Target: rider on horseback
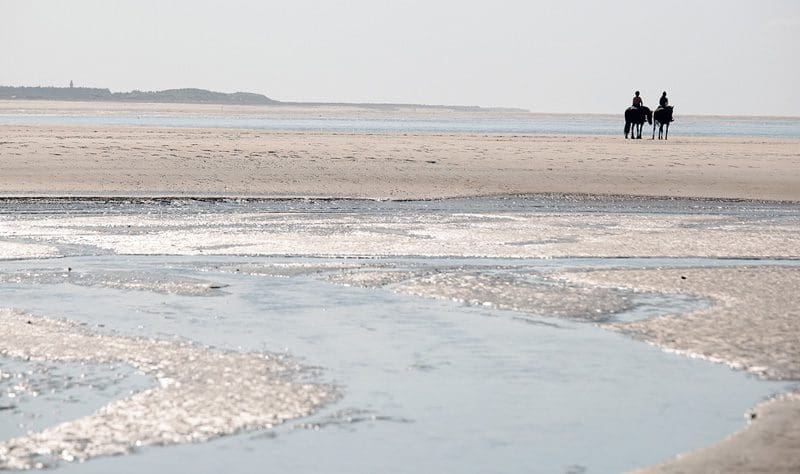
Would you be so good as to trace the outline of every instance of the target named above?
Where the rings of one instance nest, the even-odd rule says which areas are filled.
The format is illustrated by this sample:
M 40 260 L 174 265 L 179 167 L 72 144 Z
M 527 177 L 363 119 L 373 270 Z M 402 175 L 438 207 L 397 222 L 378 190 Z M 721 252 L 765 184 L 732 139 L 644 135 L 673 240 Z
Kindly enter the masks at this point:
M 664 108 L 668 107 L 668 106 L 669 101 L 668 100 L 666 91 L 663 91 L 661 96 L 659 100 L 659 108 Z M 674 122 L 674 119 L 669 120 Z
M 643 101 L 641 97 L 640 96 L 640 91 L 635 91 L 635 96 L 633 97 L 632 104 L 633 106 L 638 108 L 642 106 L 643 105 Z

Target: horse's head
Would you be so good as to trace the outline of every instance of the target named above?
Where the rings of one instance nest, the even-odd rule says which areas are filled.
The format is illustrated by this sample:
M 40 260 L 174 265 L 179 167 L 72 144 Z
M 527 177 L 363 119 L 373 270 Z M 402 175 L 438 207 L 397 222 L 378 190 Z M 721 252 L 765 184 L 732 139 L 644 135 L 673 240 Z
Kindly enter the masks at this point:
M 644 108 L 644 109 L 646 117 L 648 124 L 652 124 L 653 122 L 653 114 L 651 110 L 649 108 L 645 107 Z

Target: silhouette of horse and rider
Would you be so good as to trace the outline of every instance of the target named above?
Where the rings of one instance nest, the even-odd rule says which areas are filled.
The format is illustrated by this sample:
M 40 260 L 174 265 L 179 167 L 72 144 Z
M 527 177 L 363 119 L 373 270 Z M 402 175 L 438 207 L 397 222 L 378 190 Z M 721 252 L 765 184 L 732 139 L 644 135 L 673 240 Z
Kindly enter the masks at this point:
M 659 106 L 654 112 L 649 108 L 644 105 L 639 91 L 636 91 L 632 101 L 632 105 L 625 110 L 625 124 L 624 131 L 626 140 L 629 134 L 631 139 L 642 139 L 642 128 L 645 121 L 649 124 L 653 124 L 653 135 L 652 139 L 655 139 L 655 129 L 657 124 L 659 128 L 659 139 L 667 139 L 669 126 L 670 122 L 674 121 L 673 116 L 673 106 L 669 105 L 666 91 L 663 92 L 659 102 Z

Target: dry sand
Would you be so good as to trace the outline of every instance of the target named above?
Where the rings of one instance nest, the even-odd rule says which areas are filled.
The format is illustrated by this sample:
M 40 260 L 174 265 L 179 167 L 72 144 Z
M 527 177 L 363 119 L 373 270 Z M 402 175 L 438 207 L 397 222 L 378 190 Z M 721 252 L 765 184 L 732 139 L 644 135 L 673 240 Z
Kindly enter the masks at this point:
M 147 128 L 100 126 L 4 126 L 0 126 L 0 195 L 36 196 L 175 196 L 179 195 L 208 196 L 415 198 L 538 193 L 573 193 L 777 200 L 800 201 L 800 141 L 745 138 L 674 138 L 668 141 L 625 141 L 623 137 L 441 134 L 363 134 L 279 132 L 229 129 Z

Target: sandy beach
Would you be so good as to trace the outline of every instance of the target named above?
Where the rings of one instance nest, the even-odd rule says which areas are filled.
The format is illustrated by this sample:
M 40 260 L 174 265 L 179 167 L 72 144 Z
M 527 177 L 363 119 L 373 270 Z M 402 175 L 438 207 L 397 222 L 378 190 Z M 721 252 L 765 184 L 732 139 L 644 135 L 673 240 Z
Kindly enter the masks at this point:
M 545 193 L 690 197 L 800 201 L 800 140 L 737 138 L 674 138 L 667 141 L 627 141 L 620 137 L 590 136 L 527 136 L 448 134 L 355 134 L 214 129 L 159 129 L 105 126 L 3 126 L 0 147 L 0 194 L 7 196 L 161 196 L 328 197 L 403 199 Z
M 523 195 L 581 196 L 576 200 L 616 196 L 625 201 L 620 210 L 653 197 L 800 202 L 800 139 L 671 137 L 670 141 L 626 140 L 620 136 L 441 133 L 378 133 L 298 132 L 211 128 L 158 128 L 102 125 L 0 125 L 0 197 L 129 197 L 356 198 L 382 200 L 413 200 L 464 197 Z M 678 206 L 632 212 L 582 210 L 575 212 L 483 211 L 430 214 L 344 214 L 331 219 L 324 214 L 256 210 L 168 216 L 128 213 L 81 216 L 63 212 L 34 217 L 13 212 L 14 200 L 4 200 L 9 211 L 0 220 L 0 261 L 68 256 L 76 248 L 122 255 L 366 257 L 491 258 L 637 258 L 795 260 L 799 257 L 798 222 L 790 217 L 761 217 L 758 209 L 741 214 L 705 208 L 692 214 L 681 211 L 702 201 L 679 201 Z M 329 275 L 330 282 L 369 287 L 394 285 L 395 290 L 416 296 L 469 301 L 477 295 L 493 295 L 482 304 L 526 313 L 549 307 L 554 314 L 570 300 L 572 314 L 590 313 L 610 290 L 690 295 L 710 300 L 709 309 L 633 322 L 604 323 L 601 316 L 619 309 L 609 299 L 594 322 L 671 351 L 724 363 L 767 379 L 796 380 L 800 375 L 798 362 L 797 265 L 757 267 L 601 270 L 557 273 L 556 277 L 585 287 L 560 293 L 515 279 L 512 284 L 462 272 L 421 274 L 377 271 Z M 796 392 L 758 406 L 749 428 L 715 445 L 654 468 L 656 472 L 797 472 L 799 398 Z M 218 106 L 23 103 L 3 102 L 0 111 L 6 113 L 158 113 L 184 115 L 222 112 Z M 355 110 L 331 106 L 318 108 L 274 107 L 272 114 L 346 116 Z M 357 110 L 361 116 L 380 117 L 388 113 L 427 118 L 431 110 L 387 111 Z M 20 314 L 0 307 L 0 316 L 18 324 L 14 338 L 26 332 Z M 244 115 L 261 113 L 264 109 L 226 106 L 224 113 Z M 461 117 L 464 111 L 437 111 Z M 115 353 L 99 359 L 123 359 Z

